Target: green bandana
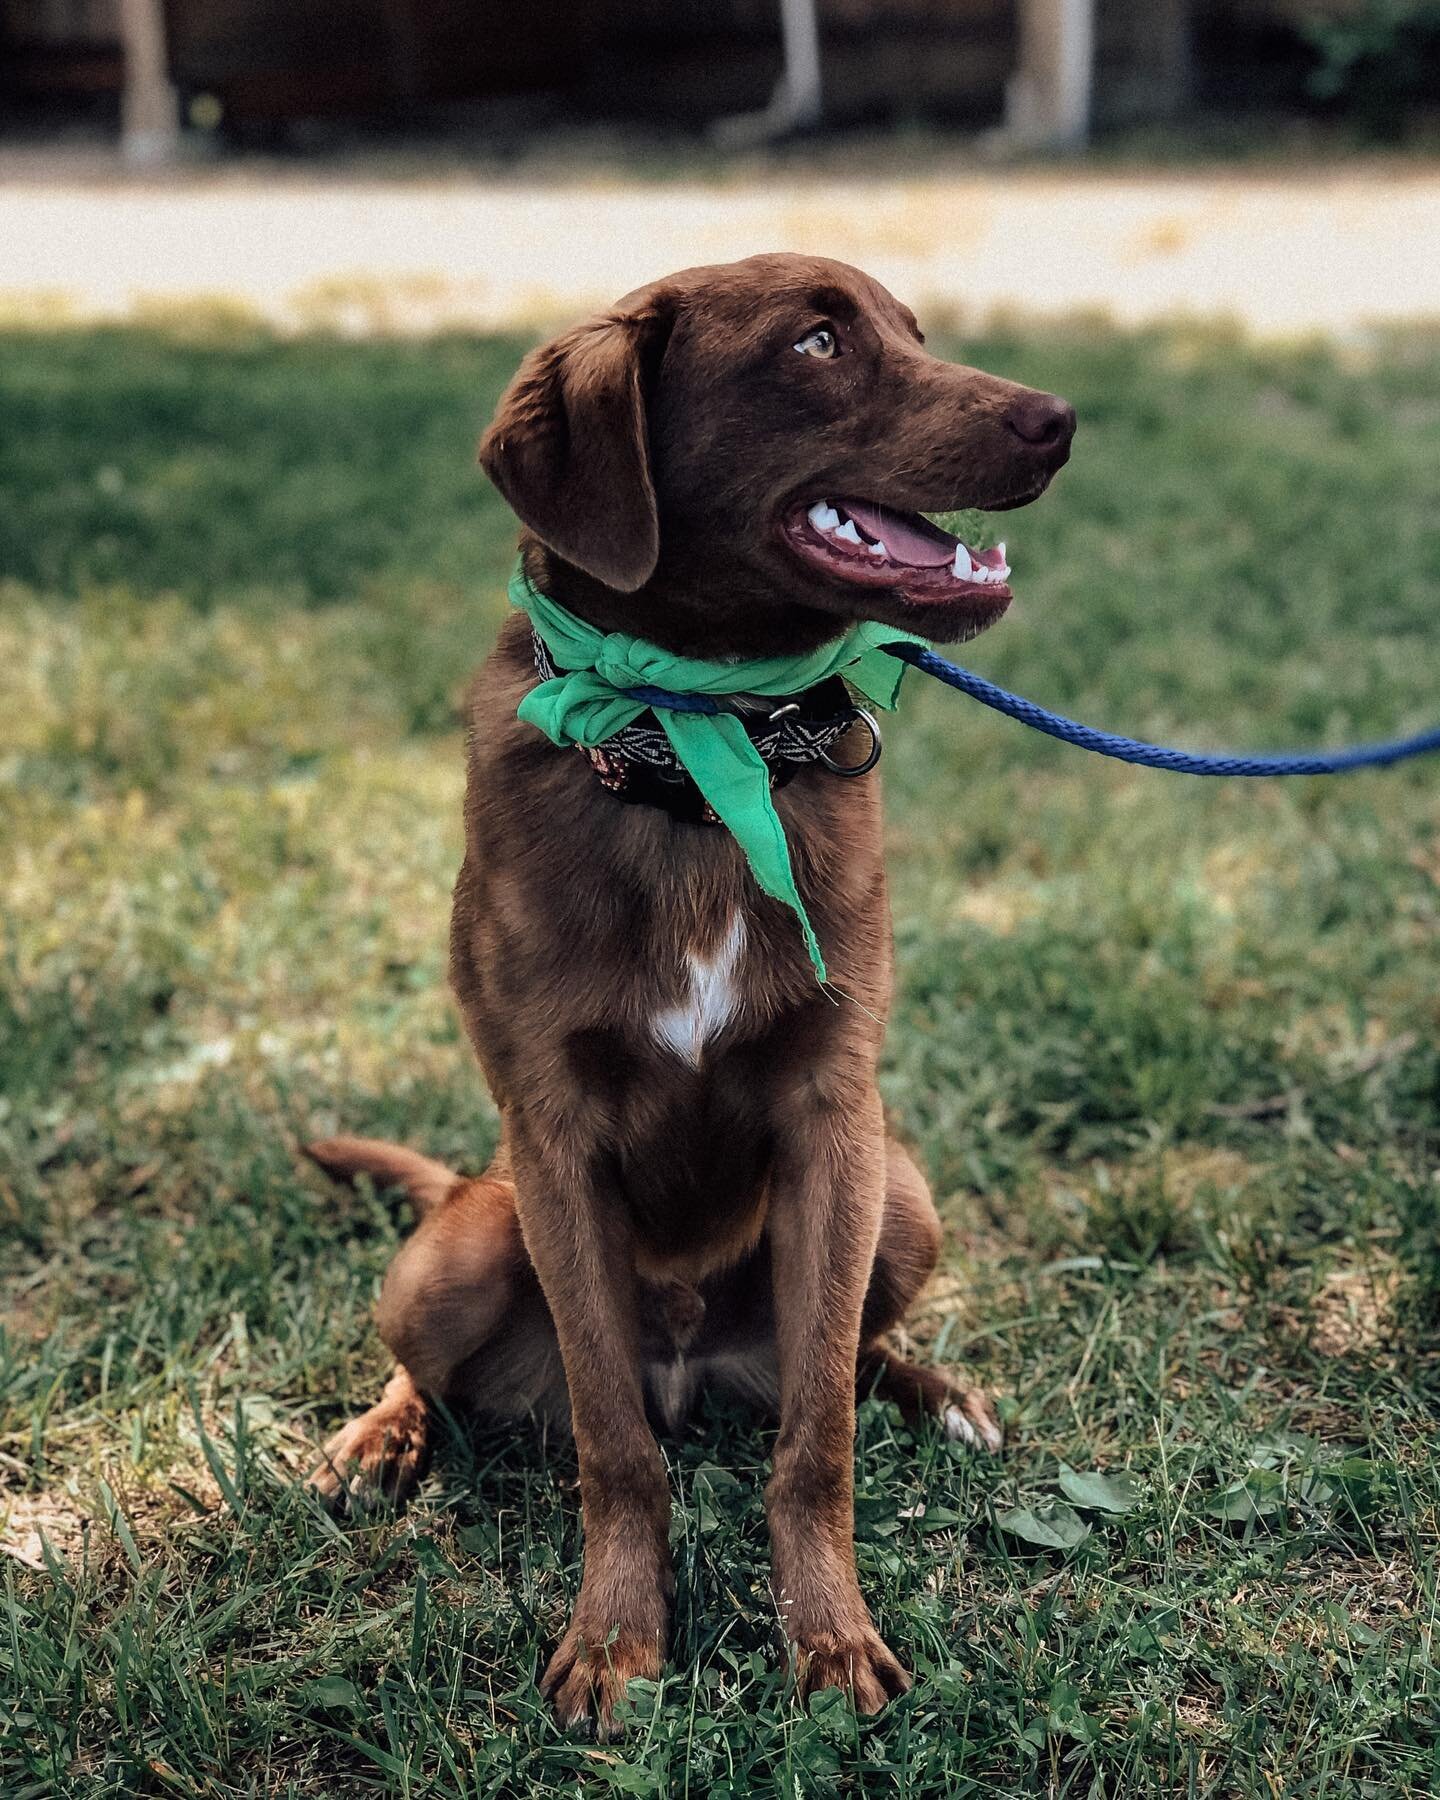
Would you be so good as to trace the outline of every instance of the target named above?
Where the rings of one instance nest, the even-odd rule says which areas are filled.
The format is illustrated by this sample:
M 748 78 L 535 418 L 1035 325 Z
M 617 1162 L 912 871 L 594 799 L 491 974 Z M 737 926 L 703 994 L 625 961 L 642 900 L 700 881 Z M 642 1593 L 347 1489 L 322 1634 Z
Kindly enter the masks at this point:
M 852 626 L 842 637 L 811 652 L 740 662 L 693 660 L 626 633 L 602 633 L 536 590 L 518 567 L 508 589 L 511 602 L 526 613 L 561 672 L 530 690 L 517 708 L 520 719 L 539 728 L 557 745 L 599 746 L 652 707 L 622 690 L 650 686 L 679 694 L 784 696 L 802 692 L 839 673 L 875 705 L 894 710 L 906 665 L 884 652 L 885 643 L 925 641 L 895 628 L 868 621 Z M 786 839 L 773 803 L 768 770 L 740 720 L 733 715 L 681 712 L 658 706 L 653 708 L 679 759 L 711 807 L 739 843 L 761 888 L 796 912 L 818 979 L 826 980 L 824 959 L 796 888 Z

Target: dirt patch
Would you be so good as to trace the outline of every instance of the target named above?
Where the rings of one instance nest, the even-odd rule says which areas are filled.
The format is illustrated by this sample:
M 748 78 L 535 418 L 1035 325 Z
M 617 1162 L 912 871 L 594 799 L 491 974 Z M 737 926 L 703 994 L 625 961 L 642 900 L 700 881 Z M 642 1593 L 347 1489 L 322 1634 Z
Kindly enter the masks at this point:
M 1373 1352 L 1389 1339 L 1393 1326 L 1395 1302 L 1402 1282 L 1398 1270 L 1376 1271 L 1362 1267 L 1332 1270 L 1314 1300 L 1314 1316 L 1310 1337 L 1313 1348 L 1321 1355 L 1332 1356 Z
M 0 317 L 40 321 L 159 317 L 200 308 L 296 330 L 324 327 L 353 335 L 538 326 L 591 310 L 668 269 L 780 248 L 859 261 L 912 303 L 965 324 L 999 313 L 1098 314 L 1128 325 L 1166 317 L 1224 317 L 1265 333 L 1361 333 L 1378 322 L 1423 319 L 1440 313 L 1429 261 L 1414 246 L 1440 241 L 1440 176 L 1427 164 L 1405 172 L 1308 170 L 1237 179 L 1232 172 L 1156 176 L 987 170 L 978 164 L 940 173 L 848 179 L 802 171 L 672 182 L 322 179 L 268 182 L 242 172 L 179 172 L 162 183 L 57 177 L 0 187 L 0 240 L 7 245 Z
M 0 1490 L 0 1554 L 36 1571 L 46 1570 L 45 1544 L 60 1561 L 65 1562 L 80 1549 L 90 1515 L 81 1508 L 73 1496 L 61 1490 L 31 1495 Z

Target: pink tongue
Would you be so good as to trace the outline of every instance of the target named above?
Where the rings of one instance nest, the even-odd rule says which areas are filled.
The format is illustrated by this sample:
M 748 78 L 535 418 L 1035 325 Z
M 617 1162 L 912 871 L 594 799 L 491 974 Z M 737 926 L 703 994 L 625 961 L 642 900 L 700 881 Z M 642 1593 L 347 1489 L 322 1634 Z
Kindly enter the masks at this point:
M 918 567 L 940 567 L 952 564 L 958 540 L 917 515 L 900 513 L 884 506 L 858 501 L 842 500 L 837 503 L 869 539 L 883 541 L 890 560 Z

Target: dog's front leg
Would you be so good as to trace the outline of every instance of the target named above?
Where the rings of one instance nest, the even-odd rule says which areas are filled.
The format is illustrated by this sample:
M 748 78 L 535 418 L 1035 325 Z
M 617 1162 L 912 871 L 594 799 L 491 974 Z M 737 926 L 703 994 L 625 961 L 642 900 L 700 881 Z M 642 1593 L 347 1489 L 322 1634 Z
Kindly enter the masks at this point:
M 594 1718 L 601 1736 L 611 1733 L 614 1707 L 632 1677 L 658 1678 L 664 1653 L 672 1579 L 668 1542 L 670 1503 L 664 1463 L 645 1416 L 636 1316 L 635 1277 L 623 1215 L 583 1155 L 512 1120 L 512 1144 L 521 1230 L 555 1323 L 568 1387 L 578 1458 L 584 1532 L 584 1564 L 581 1589 L 568 1627 L 540 1684 L 564 1725 Z
M 774 1185 L 769 1218 L 781 1416 L 766 1504 L 772 1543 L 772 1582 L 782 1623 L 792 1646 L 801 1694 L 834 1685 L 851 1690 L 857 1709 L 872 1713 L 910 1685 L 907 1675 L 875 1630 L 858 1585 L 853 1540 L 854 1382 L 862 1309 L 883 1210 L 885 1167 L 884 1129 L 879 1097 L 868 1074 L 847 1085 L 851 1091 L 809 1099 L 788 1135 Z

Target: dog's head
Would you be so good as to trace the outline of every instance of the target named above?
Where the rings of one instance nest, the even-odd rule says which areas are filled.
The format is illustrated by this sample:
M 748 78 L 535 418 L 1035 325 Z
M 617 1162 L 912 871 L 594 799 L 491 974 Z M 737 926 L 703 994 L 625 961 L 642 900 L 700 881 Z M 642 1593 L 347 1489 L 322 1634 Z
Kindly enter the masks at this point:
M 1038 497 L 1068 457 L 1076 415 L 1061 399 L 930 355 L 913 314 L 868 275 L 828 259 L 780 254 L 680 272 L 627 296 L 614 309 L 530 353 L 506 392 L 479 450 L 483 466 L 527 527 L 567 572 L 580 571 L 608 591 L 604 611 L 635 629 L 674 638 L 657 619 L 749 621 L 767 646 L 793 635 L 776 629 L 783 617 L 814 622 L 800 637 L 834 634 L 836 619 L 872 618 L 948 642 L 974 634 L 1003 614 L 1011 597 L 1000 552 L 974 552 L 922 516 L 926 511 L 1017 508 Z M 729 631 L 734 647 L 750 649 L 758 634 Z

